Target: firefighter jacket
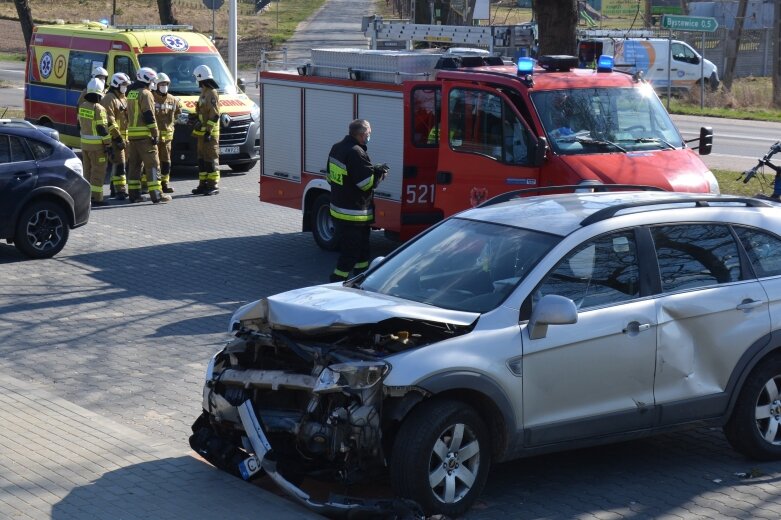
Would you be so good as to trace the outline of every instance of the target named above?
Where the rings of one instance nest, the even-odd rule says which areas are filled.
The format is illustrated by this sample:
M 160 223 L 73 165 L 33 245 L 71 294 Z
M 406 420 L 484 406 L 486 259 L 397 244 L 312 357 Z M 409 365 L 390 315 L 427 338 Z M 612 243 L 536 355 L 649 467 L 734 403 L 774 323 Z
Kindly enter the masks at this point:
M 109 134 L 113 138 L 118 138 L 127 139 L 127 129 L 128 125 L 127 112 L 127 98 L 118 89 L 110 88 L 108 92 L 102 99 L 100 103 L 106 110 Z
M 128 139 L 132 141 L 148 138 L 158 138 L 158 129 L 155 116 L 154 103 L 154 99 L 148 84 L 141 82 L 135 82 L 130 87 L 127 94 L 128 110 Z
M 373 191 L 380 178 L 366 151 L 366 147 L 362 145 L 353 137 L 348 135 L 341 141 L 332 146 L 328 159 L 328 181 L 331 187 L 331 199 L 330 212 L 332 217 L 347 222 L 358 224 L 368 224 L 374 221 Z
M 110 138 L 107 127 L 108 126 L 105 108 L 99 103 L 92 102 L 85 100 L 79 107 L 78 113 L 81 138 L 81 149 L 89 151 L 102 150 L 110 143 Z
M 220 117 L 219 104 L 219 94 L 217 90 L 208 86 L 203 86 L 201 90 L 201 94 L 197 102 L 196 108 L 196 112 L 198 116 L 198 124 L 191 134 L 195 136 L 203 136 L 208 130 L 214 139 L 218 141 L 219 133 L 219 121 Z
M 170 93 L 164 94 L 154 91 L 153 94 L 155 105 L 155 113 L 161 141 L 166 142 L 172 141 L 174 132 L 174 125 L 177 118 L 181 112 L 181 108 L 178 99 Z

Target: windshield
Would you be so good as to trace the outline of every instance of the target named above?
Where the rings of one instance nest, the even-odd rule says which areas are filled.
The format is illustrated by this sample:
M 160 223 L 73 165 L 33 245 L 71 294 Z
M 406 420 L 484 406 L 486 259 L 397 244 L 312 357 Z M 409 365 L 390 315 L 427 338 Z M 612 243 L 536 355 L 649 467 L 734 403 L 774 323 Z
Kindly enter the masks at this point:
M 682 138 L 650 85 L 643 84 L 633 88 L 608 88 L 576 89 L 534 92 L 531 98 L 554 151 L 561 155 L 605 153 L 673 149 L 683 147 Z
M 395 254 L 367 276 L 360 287 L 366 290 L 450 309 L 471 312 L 487 312 L 501 303 L 540 260 L 560 239 L 552 235 L 497 224 L 452 218 L 428 232 Z
M 167 54 L 148 54 L 138 56 L 141 67 L 149 67 L 159 73 L 164 72 L 170 77 L 171 81 L 169 92 L 174 95 L 197 95 L 201 92 L 193 74 L 193 70 L 199 65 L 207 65 L 211 70 L 215 80 L 219 87 L 219 92 L 227 94 L 237 94 L 236 86 L 225 64 L 218 54 L 180 53 L 171 53 Z

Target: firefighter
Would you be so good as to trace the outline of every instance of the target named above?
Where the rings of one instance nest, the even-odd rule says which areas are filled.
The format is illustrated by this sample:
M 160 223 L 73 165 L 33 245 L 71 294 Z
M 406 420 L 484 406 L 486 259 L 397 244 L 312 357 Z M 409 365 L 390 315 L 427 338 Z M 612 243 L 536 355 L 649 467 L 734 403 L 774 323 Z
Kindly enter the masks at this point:
M 137 71 L 136 80 L 130 87 L 127 95 L 128 105 L 128 187 L 130 202 L 134 203 L 144 201 L 141 191 L 141 181 L 142 169 L 147 178 L 150 198 L 153 203 L 166 203 L 172 200 L 170 196 L 161 192 L 161 184 L 159 178 L 159 159 L 157 149 L 159 138 L 158 129 L 154 111 L 154 99 L 150 89 L 150 83 L 153 83 L 157 76 L 156 72 L 148 67 L 142 67 Z
M 176 97 L 169 93 L 170 79 L 166 74 L 161 72 L 157 77 L 153 93 L 155 104 L 155 112 L 160 138 L 158 145 L 158 152 L 161 168 L 161 181 L 163 193 L 173 193 L 174 189 L 170 186 L 171 160 L 171 147 L 174 131 L 174 124 L 181 112 L 179 101 Z
M 103 188 L 106 164 L 106 151 L 109 147 L 110 141 L 106 111 L 100 103 L 103 96 L 104 86 L 103 82 L 94 77 L 88 84 L 84 99 L 78 109 L 80 131 L 81 137 L 80 145 L 82 150 L 83 169 L 91 186 L 91 202 L 93 206 L 101 206 L 105 205 L 103 198 Z
M 347 280 L 351 271 L 358 275 L 368 268 L 370 252 L 369 247 L 370 227 L 374 220 L 373 192 L 376 187 L 385 177 L 388 171 L 388 165 L 373 165 L 367 153 L 367 148 L 371 135 L 371 127 L 368 121 L 359 119 L 349 123 L 348 135 L 332 146 L 327 162 L 328 180 L 331 187 L 330 213 L 335 225 L 340 245 L 340 253 L 335 270 L 330 277 L 331 282 Z
M 112 76 L 109 89 L 101 101 L 101 105 L 106 109 L 109 133 L 111 137 L 111 148 L 108 158 L 108 170 L 111 196 L 124 201 L 127 197 L 126 172 L 126 159 L 125 152 L 127 137 L 127 106 L 126 91 L 131 82 L 129 77 L 123 73 L 116 73 Z
M 201 93 L 196 106 L 197 121 L 192 133 L 197 139 L 197 152 L 199 171 L 199 185 L 191 191 L 194 194 L 211 195 L 219 193 L 219 184 L 220 175 L 218 167 L 219 149 L 219 123 L 220 119 L 218 86 L 209 67 L 205 65 L 200 65 L 194 69 L 194 75 L 201 88 Z

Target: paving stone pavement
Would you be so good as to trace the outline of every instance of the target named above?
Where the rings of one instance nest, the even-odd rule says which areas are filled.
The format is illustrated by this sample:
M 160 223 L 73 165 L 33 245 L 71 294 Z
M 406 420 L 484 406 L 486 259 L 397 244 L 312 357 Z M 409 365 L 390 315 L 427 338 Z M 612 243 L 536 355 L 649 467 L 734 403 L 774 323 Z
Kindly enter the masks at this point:
M 174 201 L 165 205 L 115 203 L 92 212 L 89 225 L 73 231 L 68 245 L 55 259 L 26 261 L 12 247 L 0 243 L 0 428 L 0 518 L 173 518 L 240 517 L 245 507 L 259 518 L 284 518 L 253 504 L 264 503 L 254 487 L 218 472 L 188 453 L 189 427 L 200 411 L 202 377 L 208 359 L 227 339 L 228 316 L 242 304 L 273 293 L 326 281 L 337 255 L 319 250 L 309 234 L 300 233 L 300 212 L 258 202 L 258 167 L 246 175 L 224 176 L 219 196 L 205 197 L 188 194 L 197 181 L 180 173 L 174 178 Z M 498 465 L 491 474 L 485 492 L 466 519 L 595 518 L 781 518 L 781 463 L 756 463 L 731 451 L 719 429 L 702 428 L 621 444 L 540 457 Z M 394 247 L 377 232 L 372 237 L 373 250 L 380 255 Z M 162 504 L 156 514 L 147 503 Z M 30 438 L 42 427 L 47 434 Z M 265 490 L 274 487 L 260 479 Z

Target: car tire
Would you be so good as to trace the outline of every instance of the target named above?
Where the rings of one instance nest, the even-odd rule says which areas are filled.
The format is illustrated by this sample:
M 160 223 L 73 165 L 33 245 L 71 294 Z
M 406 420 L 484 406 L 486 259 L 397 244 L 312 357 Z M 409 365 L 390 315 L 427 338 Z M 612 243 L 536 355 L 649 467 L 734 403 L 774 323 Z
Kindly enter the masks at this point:
M 251 161 L 253 162 L 237 163 L 227 163 L 231 170 L 236 173 L 245 173 L 251 170 L 257 163 L 257 161 Z
M 484 422 L 474 409 L 462 402 L 446 400 L 434 400 L 423 403 L 410 413 L 401 426 L 395 440 L 390 463 L 391 484 L 397 495 L 416 501 L 428 515 L 443 514 L 450 517 L 460 516 L 474 503 L 484 487 L 491 462 L 490 436 Z
M 311 210 L 310 223 L 313 237 L 319 247 L 327 251 L 337 251 L 339 247 L 339 243 L 334 222 L 330 214 L 330 194 L 326 193 L 322 193 L 316 198 Z
M 718 78 L 716 74 L 712 73 L 710 77 L 708 82 L 710 90 L 713 92 L 717 91 L 720 83 Z
M 743 385 L 730 418 L 724 428 L 725 435 L 732 446 L 739 452 L 751 458 L 759 460 L 774 460 L 781 459 L 781 356 L 777 355 L 761 361 L 749 375 Z
M 14 243 L 18 250 L 30 258 L 40 259 L 53 257 L 63 249 L 69 237 L 69 225 L 67 216 L 62 206 L 52 201 L 38 201 L 24 208 L 20 215 L 16 225 Z

